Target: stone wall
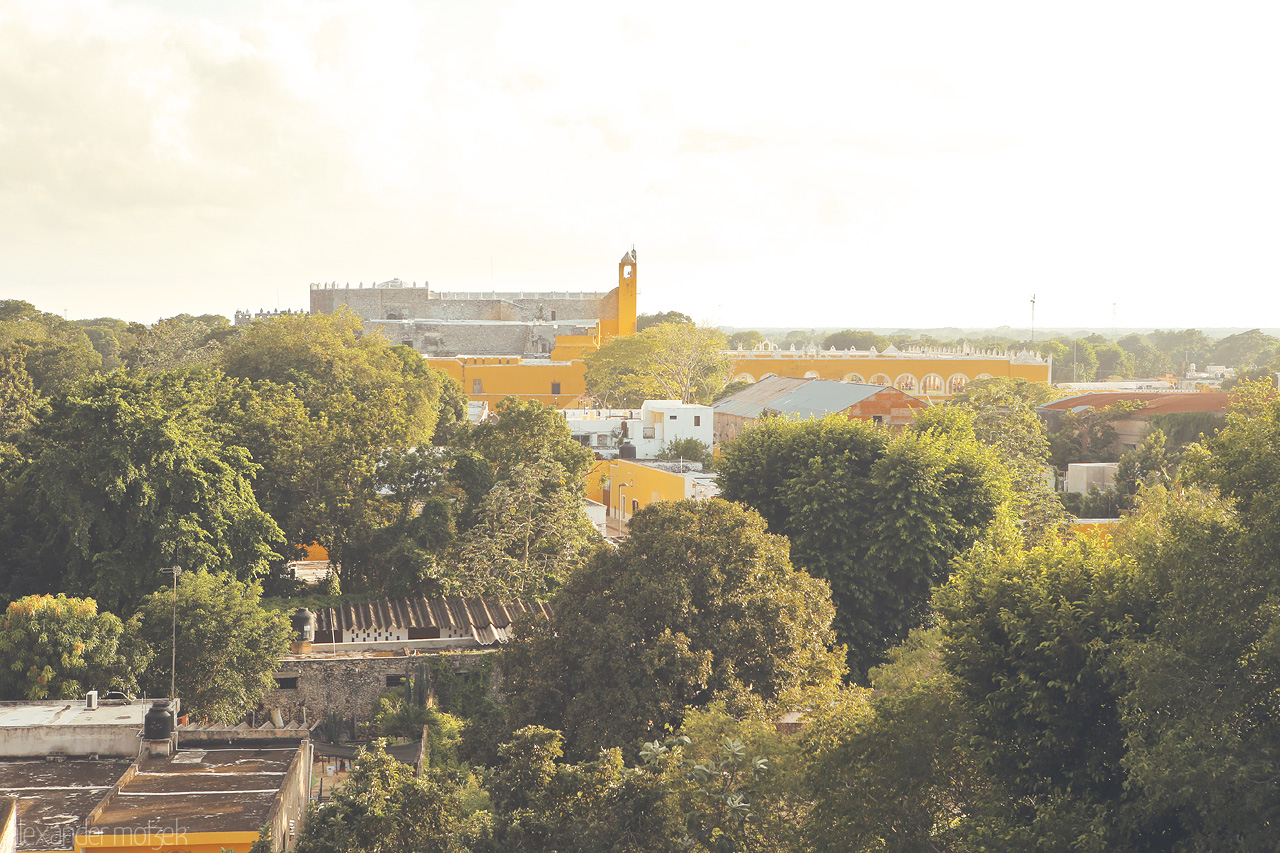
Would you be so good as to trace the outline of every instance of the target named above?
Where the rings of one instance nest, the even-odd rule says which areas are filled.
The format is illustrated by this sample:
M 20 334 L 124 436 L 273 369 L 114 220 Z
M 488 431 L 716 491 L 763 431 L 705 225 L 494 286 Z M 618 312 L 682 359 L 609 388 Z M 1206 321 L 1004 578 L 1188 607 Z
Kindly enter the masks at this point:
M 307 724 L 322 722 L 332 713 L 359 726 L 372 718 L 380 695 L 396 685 L 388 685 L 388 677 L 402 676 L 416 668 L 419 661 L 428 658 L 444 659 L 457 671 L 469 670 L 493 651 L 478 651 L 435 655 L 341 655 L 334 657 L 319 654 L 285 657 L 275 675 L 277 679 L 296 679 L 296 687 L 275 689 L 267 692 L 261 703 L 266 713 L 278 708 L 286 722 L 303 720 L 303 708 Z
M 365 320 L 410 319 L 429 319 L 447 321 L 480 321 L 533 322 L 581 321 L 616 316 L 618 294 L 584 294 L 580 297 L 568 297 L 564 294 L 470 294 L 429 295 L 427 288 L 380 289 L 336 288 L 310 290 L 310 306 L 312 313 L 331 313 L 345 306 Z

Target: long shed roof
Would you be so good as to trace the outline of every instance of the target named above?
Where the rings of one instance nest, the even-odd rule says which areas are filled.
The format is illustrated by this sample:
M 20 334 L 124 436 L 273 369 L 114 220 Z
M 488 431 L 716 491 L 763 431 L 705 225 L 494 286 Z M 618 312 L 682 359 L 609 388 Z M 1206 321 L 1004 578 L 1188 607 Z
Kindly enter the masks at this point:
M 551 611 L 546 604 L 519 600 L 505 600 L 495 597 L 464 597 L 456 596 L 433 598 L 420 596 L 400 599 L 350 603 L 317 611 L 317 633 L 335 630 L 348 631 L 388 630 L 435 627 L 440 629 L 473 633 L 478 641 L 485 645 L 508 640 L 510 626 L 516 617 L 525 612 L 539 612 L 549 616 Z
M 843 411 L 881 392 L 901 393 L 887 386 L 851 383 L 841 381 L 782 377 L 768 377 L 714 404 L 714 413 L 756 418 L 764 413 L 788 415 L 803 419 Z

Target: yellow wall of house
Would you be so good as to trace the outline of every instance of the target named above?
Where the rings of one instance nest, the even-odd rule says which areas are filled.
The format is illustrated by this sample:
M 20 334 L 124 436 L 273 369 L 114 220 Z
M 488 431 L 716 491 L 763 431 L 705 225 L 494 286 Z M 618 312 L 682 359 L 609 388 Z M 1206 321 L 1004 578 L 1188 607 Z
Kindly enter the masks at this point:
M 144 829 L 133 833 L 90 835 L 76 835 L 76 852 L 91 850 L 109 850 L 113 853 L 220 853 L 224 848 L 239 853 L 247 853 L 258 838 L 258 832 L 162 832 L 148 834 Z
M 776 351 L 766 353 L 731 352 L 732 379 L 745 378 L 754 382 L 771 375 L 795 378 L 806 377 L 871 384 L 891 385 L 919 397 L 948 397 L 953 395 L 953 381 L 966 383 L 979 378 L 1006 377 L 1049 382 L 1050 363 L 1021 364 L 1000 356 L 942 357 L 924 358 L 846 353 L 824 353 L 816 356 L 803 352 Z M 936 391 L 925 386 L 930 378 L 939 386 Z
M 585 394 L 585 366 L 584 362 L 526 361 L 517 356 L 426 358 L 428 364 L 443 371 L 458 380 L 469 400 L 488 402 L 491 406 L 508 396 L 514 396 L 522 400 L 535 400 L 555 408 L 569 408 L 577 405 L 581 396 Z M 559 393 L 555 393 L 555 383 L 559 383 Z
M 628 460 L 613 459 L 596 461 L 585 477 L 587 496 L 607 506 L 611 517 L 617 517 L 620 508 L 625 509 L 623 518 L 629 518 L 635 511 L 657 501 L 683 500 L 688 496 L 688 480 L 683 476 Z
M 923 399 L 944 399 L 951 396 L 951 380 L 962 378 L 964 382 L 987 376 L 1020 378 L 1048 382 L 1050 364 L 1014 364 L 1007 358 L 991 357 L 911 359 L 838 354 L 818 356 L 780 352 L 750 358 L 740 353 L 730 353 L 733 365 L 730 379 L 749 376 L 755 382 L 769 375 L 803 377 L 813 372 L 817 378 L 892 385 Z M 524 360 L 517 356 L 426 358 L 427 363 L 442 370 L 459 381 L 470 399 L 494 404 L 509 395 L 524 400 L 535 400 L 556 407 L 574 407 L 586 392 L 585 381 L 586 364 L 580 360 L 560 361 Z M 928 391 L 923 388 L 927 378 L 934 377 L 942 390 Z M 883 384 L 870 381 L 878 376 L 888 378 Z M 559 393 L 553 393 L 553 382 L 560 385 Z M 479 390 L 475 390 L 474 380 L 480 380 Z M 901 386 L 914 383 L 912 388 Z

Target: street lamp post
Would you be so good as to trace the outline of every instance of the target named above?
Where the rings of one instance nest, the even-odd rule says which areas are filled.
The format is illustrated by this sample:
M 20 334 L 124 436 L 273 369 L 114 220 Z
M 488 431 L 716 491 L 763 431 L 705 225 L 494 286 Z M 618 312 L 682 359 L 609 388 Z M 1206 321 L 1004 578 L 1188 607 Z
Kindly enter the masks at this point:
M 173 610 L 171 656 L 171 681 L 170 700 L 175 699 L 176 669 L 176 612 L 178 576 L 183 572 L 182 568 L 177 566 L 159 569 L 161 573 L 170 573 L 173 577 Z
M 626 483 L 620 483 L 618 487 L 619 497 L 619 534 L 623 534 L 623 525 L 625 521 L 625 503 L 623 497 L 623 489 L 635 485 L 633 480 Z

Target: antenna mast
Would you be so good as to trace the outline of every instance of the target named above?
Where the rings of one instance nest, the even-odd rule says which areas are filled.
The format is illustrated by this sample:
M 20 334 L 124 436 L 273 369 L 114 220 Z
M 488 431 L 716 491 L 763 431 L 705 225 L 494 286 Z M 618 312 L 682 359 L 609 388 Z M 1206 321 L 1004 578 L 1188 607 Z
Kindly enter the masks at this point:
M 1031 344 L 1034 349 L 1035 321 L 1035 311 L 1036 297 L 1034 293 L 1030 299 L 1031 309 Z

